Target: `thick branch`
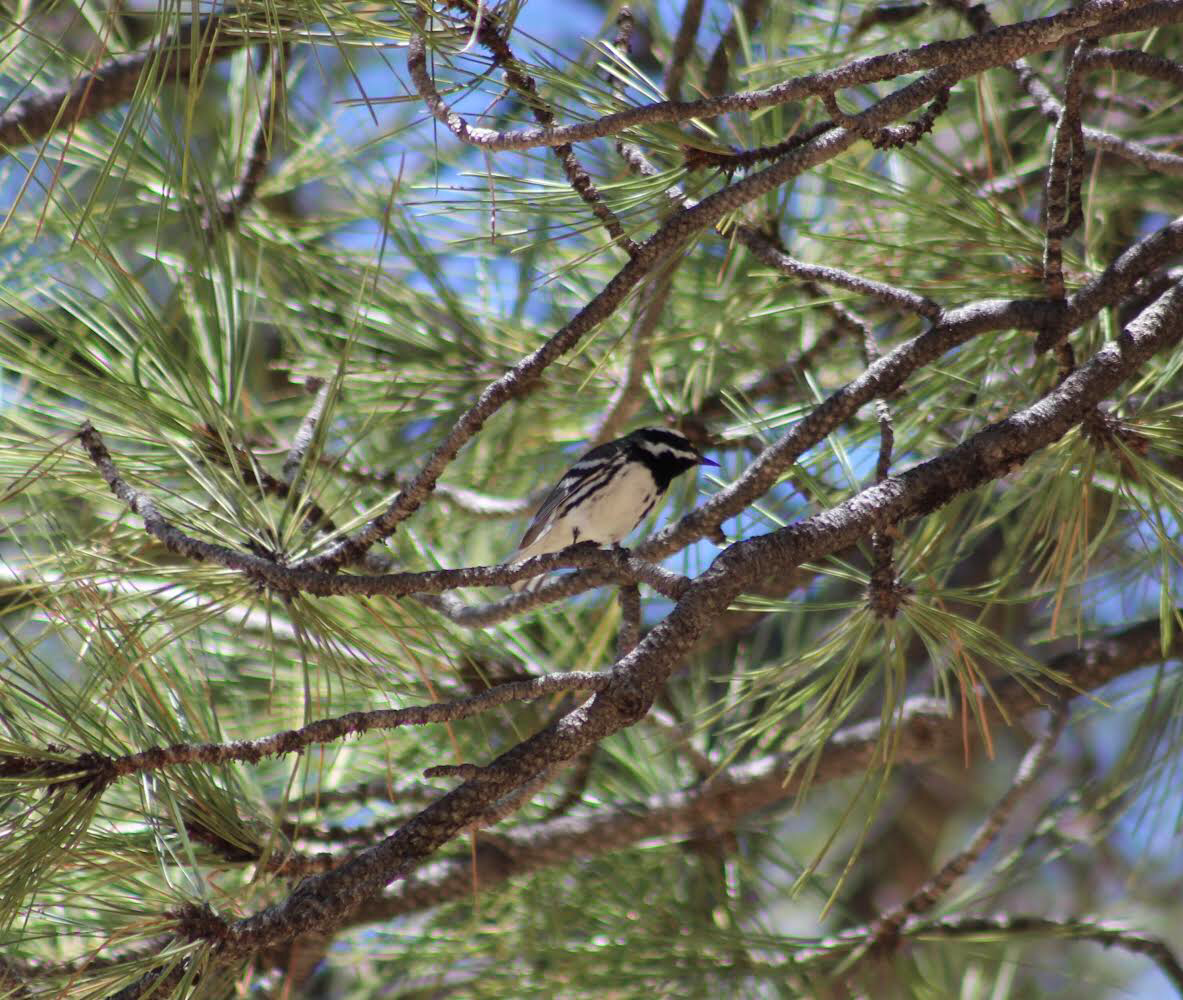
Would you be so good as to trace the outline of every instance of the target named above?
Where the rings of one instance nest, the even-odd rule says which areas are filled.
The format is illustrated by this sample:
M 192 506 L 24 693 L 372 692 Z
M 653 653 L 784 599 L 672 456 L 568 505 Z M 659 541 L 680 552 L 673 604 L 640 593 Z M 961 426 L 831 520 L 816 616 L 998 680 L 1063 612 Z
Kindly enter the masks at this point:
M 499 867 L 479 870 L 482 888 L 538 869 L 623 849 L 642 840 L 683 835 L 712 824 L 730 828 L 757 811 L 793 801 L 802 791 L 800 757 L 789 752 L 730 767 L 703 784 L 585 816 L 538 823 L 504 833 Z M 1114 678 L 1183 654 L 1183 638 L 1177 634 L 1172 650 L 1162 651 L 1160 621 L 1154 618 L 1109 637 L 1086 642 L 1081 648 L 1048 660 L 1047 671 L 1065 677 L 1067 693 L 1094 692 Z M 366 905 L 350 920 L 351 924 L 386 920 L 472 894 L 472 871 L 468 857 L 427 866 L 382 898 Z M 917 764 L 940 759 L 962 740 L 962 720 L 937 701 L 924 697 L 911 699 L 903 706 L 890 739 L 899 741 L 895 762 Z M 857 777 L 873 766 L 886 734 L 878 718 L 839 729 L 821 750 L 814 783 Z M 1041 707 L 1029 687 L 1008 679 L 995 687 L 1000 703 L 1013 717 Z M 991 723 L 1005 723 L 989 695 L 981 692 Z
M 78 122 L 129 101 L 140 86 L 145 72 L 167 82 L 182 83 L 202 75 L 214 61 L 222 59 L 245 47 L 272 38 L 275 22 L 255 27 L 243 12 L 210 15 L 188 24 L 144 50 L 116 57 L 68 85 L 14 102 L 0 117 L 0 150 L 8 151 L 33 142 L 61 128 L 73 127 Z
M 802 454 L 847 420 L 864 404 L 897 391 L 911 373 L 981 333 L 1001 329 L 1072 329 L 1130 292 L 1138 281 L 1183 251 L 1183 216 L 1130 247 L 1103 272 L 1069 297 L 1063 309 L 1048 300 L 1008 300 L 980 302 L 946 311 L 941 322 L 919 336 L 901 345 L 825 400 L 756 458 L 739 479 L 694 511 L 637 547 L 638 557 L 658 561 L 698 539 L 710 537 L 721 523 L 736 515 L 769 490 Z
M 365 900 L 411 870 L 506 795 L 537 776 L 644 717 L 658 692 L 700 635 L 746 586 L 777 566 L 816 559 L 850 544 L 877 526 L 932 512 L 962 493 L 1008 473 L 1033 452 L 1059 439 L 1107 394 L 1139 370 L 1154 353 L 1176 345 L 1183 336 L 1183 288 L 1176 286 L 1037 404 L 985 429 L 948 453 L 867 489 L 839 507 L 770 534 L 732 545 L 689 588 L 670 614 L 612 669 L 610 683 L 591 700 L 480 769 L 481 773 L 418 814 L 391 836 L 333 872 L 306 880 L 283 902 L 235 923 L 205 921 L 206 934 L 217 942 L 224 960 L 234 961 L 259 948 L 313 929 L 335 926 Z

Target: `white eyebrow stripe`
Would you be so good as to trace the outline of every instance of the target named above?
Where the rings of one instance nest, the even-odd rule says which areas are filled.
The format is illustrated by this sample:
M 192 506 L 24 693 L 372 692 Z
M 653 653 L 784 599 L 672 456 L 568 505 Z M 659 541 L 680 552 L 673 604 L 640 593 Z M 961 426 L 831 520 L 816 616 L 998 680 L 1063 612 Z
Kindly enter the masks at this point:
M 664 442 L 655 442 L 645 441 L 640 444 L 643 449 L 656 457 L 665 454 L 669 454 L 687 458 L 694 457 L 693 453 L 685 449 L 678 448 Z

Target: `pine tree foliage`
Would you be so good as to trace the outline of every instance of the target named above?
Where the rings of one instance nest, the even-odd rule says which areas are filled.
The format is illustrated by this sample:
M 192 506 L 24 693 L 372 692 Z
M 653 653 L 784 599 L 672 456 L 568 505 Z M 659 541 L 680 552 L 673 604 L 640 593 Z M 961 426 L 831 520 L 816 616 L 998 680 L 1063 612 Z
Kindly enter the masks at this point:
M 1183 995 L 1179 853 L 1183 719 L 1183 4 L 1178 0 L 893 4 L 678 0 L 624 8 L 519 0 L 124 5 L 50 0 L 9 5 L 0 52 L 0 996 L 29 997 L 1132 996 Z M 581 449 L 645 425 L 679 427 L 720 466 L 676 481 L 664 513 L 617 550 L 582 546 L 515 565 L 511 555 L 534 506 Z M 541 585 L 510 597 L 506 585 L 542 572 Z

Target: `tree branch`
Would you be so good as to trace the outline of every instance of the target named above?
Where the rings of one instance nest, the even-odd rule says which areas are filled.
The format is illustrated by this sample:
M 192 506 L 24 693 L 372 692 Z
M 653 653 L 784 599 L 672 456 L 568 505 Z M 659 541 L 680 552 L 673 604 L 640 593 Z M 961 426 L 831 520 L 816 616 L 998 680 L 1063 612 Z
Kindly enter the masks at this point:
M 506 831 L 500 841 L 502 861 L 497 873 L 480 873 L 483 888 L 533 871 L 626 848 L 641 841 L 685 835 L 705 825 L 734 826 L 756 812 L 793 802 L 803 789 L 800 753 L 783 753 L 718 770 L 711 766 L 712 779 L 685 789 L 587 815 L 537 823 Z M 812 785 L 860 776 L 876 764 L 878 751 L 888 737 L 898 746 L 894 764 L 921 764 L 941 759 L 962 740 L 961 720 L 940 701 L 918 696 L 902 705 L 889 737 L 878 717 L 837 730 L 820 751 Z M 1177 632 L 1172 650 L 1161 649 L 1159 619 L 1143 622 L 1108 637 L 1087 641 L 1080 648 L 1048 660 L 1046 672 L 1065 677 L 1065 687 L 1047 695 L 1048 699 L 1088 695 L 1117 677 L 1183 654 L 1183 638 Z M 472 883 L 467 857 L 428 866 L 384 896 L 365 905 L 349 921 L 350 925 L 387 920 L 469 895 Z M 994 691 L 1006 713 L 1016 716 L 1044 707 L 1029 688 L 1015 679 L 1004 679 Z M 992 722 L 1006 722 L 989 693 L 980 692 Z
M 1030 748 L 1022 760 L 1011 785 L 964 848 L 945 863 L 938 872 L 906 901 L 875 922 L 873 934 L 875 941 L 893 940 L 909 917 L 929 912 L 980 858 L 998 836 L 1020 799 L 1032 785 L 1044 767 L 1067 722 L 1067 706 L 1061 703 L 1053 713 L 1047 732 Z
M 512 52 L 498 12 L 484 7 L 484 0 L 467 0 L 461 5 L 467 9 L 474 7 L 475 24 L 468 24 L 470 34 L 475 27 L 475 37 L 491 54 L 495 64 L 501 68 L 510 87 L 521 96 L 537 121 L 544 127 L 553 127 L 556 120 L 553 111 L 539 96 L 535 82 Z M 618 246 L 631 257 L 637 254 L 638 247 L 627 234 L 616 215 L 606 204 L 587 171 L 579 161 L 571 143 L 550 147 L 559 162 L 571 187 L 588 206 Z M 422 31 L 425 19 L 423 10 L 416 11 L 417 30 Z
M 1144 145 L 1092 127 L 1084 127 L 1081 134 L 1087 143 L 1136 163 L 1148 169 L 1172 175 L 1183 175 L 1183 156 L 1157 152 Z M 1010 68 L 1015 72 L 1024 91 L 1035 100 L 1045 118 L 1054 124 L 1060 120 L 1062 108 L 1049 88 L 1038 77 L 1024 59 L 1019 58 Z M 1176 4 L 1149 4 L 1119 17 L 1109 29 L 1096 32 L 1096 36 L 1133 30 L 1153 26 L 1157 17 L 1164 16 L 1176 20 L 1183 16 L 1183 5 Z M 970 4 L 967 0 L 941 0 L 944 5 L 961 13 L 975 29 L 984 34 L 998 29 L 984 4 Z
M 687 0 L 684 6 L 668 62 L 665 83 L 665 92 L 670 101 L 679 101 L 681 94 L 681 86 L 685 73 L 687 63 L 693 50 L 703 11 L 704 0 Z
M 0 151 L 8 152 L 37 140 L 61 128 L 71 128 L 80 122 L 128 101 L 140 87 L 142 77 L 147 73 L 169 82 L 184 83 L 203 74 L 214 61 L 222 59 L 247 46 L 271 39 L 276 26 L 273 13 L 265 26 L 254 27 L 247 12 L 231 11 L 207 16 L 185 25 L 144 50 L 115 57 L 91 73 L 81 76 L 71 84 L 14 102 L 0 117 Z
M 589 701 L 481 768 L 481 774 L 433 803 L 385 840 L 328 874 L 307 879 L 284 901 L 232 924 L 210 915 L 202 920 L 203 936 L 217 944 L 220 961 L 235 962 L 254 950 L 311 930 L 333 926 L 392 881 L 402 877 L 507 794 L 560 762 L 570 760 L 591 746 L 643 717 L 670 675 L 709 623 L 726 609 L 737 594 L 773 566 L 819 558 L 849 544 L 875 526 L 929 513 L 961 494 L 1010 471 L 1033 452 L 1061 438 L 1096 403 L 1139 369 L 1154 353 L 1176 345 L 1183 336 L 1183 287 L 1176 286 L 1129 325 L 1124 332 L 1036 404 L 988 427 L 944 455 L 868 489 L 833 510 L 763 536 L 731 545 L 688 589 L 671 612 L 610 672 L 608 685 Z M 907 760 L 907 741 L 901 737 L 899 753 Z
M 549 146 L 615 135 L 634 127 L 713 116 L 738 111 L 752 111 L 832 93 L 837 90 L 932 69 L 953 68 L 946 86 L 961 78 L 995 66 L 1008 64 L 1023 56 L 1057 47 L 1072 35 L 1090 30 L 1097 34 L 1136 30 L 1142 25 L 1183 18 L 1183 9 L 1173 0 L 1145 4 L 1131 0 L 1090 0 L 1068 11 L 991 30 L 983 34 L 857 60 L 829 70 L 794 78 L 771 87 L 695 101 L 657 102 L 572 125 L 500 131 L 474 126 L 448 107 L 434 87 L 426 69 L 426 48 L 422 33 L 413 33 L 408 50 L 408 70 L 429 111 L 463 142 L 489 150 L 519 150 L 540 146 Z M 1129 16 L 1130 7 L 1142 8 L 1134 18 Z M 924 100 L 933 98 L 943 87 L 937 87 Z
M 643 581 L 673 598 L 685 587 L 684 579 L 635 558 L 625 549 L 604 549 L 589 543 L 571 546 L 564 550 L 505 565 L 444 570 L 366 575 L 329 573 L 289 566 L 274 560 L 191 537 L 163 517 L 150 496 L 131 487 L 120 474 L 98 431 L 88 421 L 77 435 L 112 492 L 144 521 L 145 530 L 176 554 L 200 562 L 212 562 L 285 593 L 303 592 L 315 595 L 404 596 L 430 594 L 466 587 L 506 585 L 534 574 L 565 568 L 596 567 L 606 579 L 627 582 Z M 557 588 L 539 588 L 536 592 L 517 594 L 506 602 L 511 611 L 521 611 L 556 598 Z
M 993 918 L 983 917 L 947 918 L 918 927 L 913 936 L 918 939 L 931 936 L 940 939 L 982 936 L 995 941 L 1000 934 L 1018 936 L 1033 935 L 1094 942 L 1107 948 L 1116 947 L 1150 958 L 1181 995 L 1183 995 L 1183 966 L 1165 941 L 1153 936 L 1133 931 L 1119 924 L 1077 920 L 1059 920 L 1023 915 L 1009 915 Z

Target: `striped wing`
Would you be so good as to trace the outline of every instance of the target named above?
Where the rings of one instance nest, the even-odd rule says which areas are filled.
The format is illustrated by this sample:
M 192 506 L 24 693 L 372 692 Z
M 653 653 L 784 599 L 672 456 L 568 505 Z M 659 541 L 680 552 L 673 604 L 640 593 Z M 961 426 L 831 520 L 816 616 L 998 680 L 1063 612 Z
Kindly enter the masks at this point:
M 553 520 L 562 516 L 572 503 L 578 503 L 601 486 L 613 475 L 625 457 L 625 451 L 614 441 L 594 448 L 581 457 L 563 476 L 542 503 L 519 545 L 519 551 L 533 544 Z

